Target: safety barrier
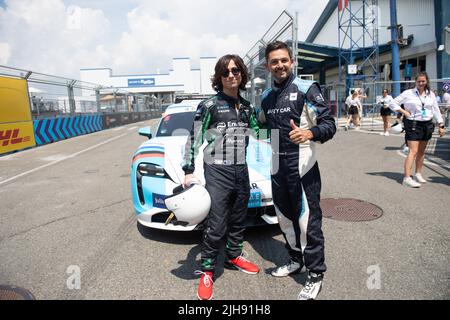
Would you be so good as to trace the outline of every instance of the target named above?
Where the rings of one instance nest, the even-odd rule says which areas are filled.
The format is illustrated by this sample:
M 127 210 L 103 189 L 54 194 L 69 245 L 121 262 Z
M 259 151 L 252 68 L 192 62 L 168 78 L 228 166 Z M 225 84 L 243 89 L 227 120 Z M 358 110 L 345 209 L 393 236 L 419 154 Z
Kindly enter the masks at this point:
M 37 145 L 42 145 L 70 138 L 103 130 L 136 122 L 147 120 L 157 116 L 151 112 L 126 112 L 124 113 L 100 114 L 70 116 L 66 117 L 48 118 L 33 121 L 34 134 Z
M 35 120 L 33 122 L 36 144 L 41 145 L 69 138 L 102 130 L 103 126 L 102 116 L 98 115 L 80 115 L 82 116 L 64 117 L 47 119 Z

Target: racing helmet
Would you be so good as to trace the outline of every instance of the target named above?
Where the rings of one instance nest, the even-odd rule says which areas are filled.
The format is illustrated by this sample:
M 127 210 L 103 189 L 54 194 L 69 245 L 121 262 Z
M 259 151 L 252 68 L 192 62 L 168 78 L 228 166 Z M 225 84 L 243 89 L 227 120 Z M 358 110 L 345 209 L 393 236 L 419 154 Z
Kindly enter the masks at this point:
M 401 123 L 397 123 L 392 126 L 391 127 L 389 131 L 391 132 L 389 133 L 395 134 L 399 134 L 403 131 L 403 127 Z
M 208 214 L 211 206 L 211 198 L 207 190 L 201 184 L 192 184 L 184 190 L 181 186 L 174 189 L 174 193 L 165 199 L 165 203 L 168 210 L 172 211 L 178 221 L 187 223 L 188 226 L 195 225 L 203 221 Z

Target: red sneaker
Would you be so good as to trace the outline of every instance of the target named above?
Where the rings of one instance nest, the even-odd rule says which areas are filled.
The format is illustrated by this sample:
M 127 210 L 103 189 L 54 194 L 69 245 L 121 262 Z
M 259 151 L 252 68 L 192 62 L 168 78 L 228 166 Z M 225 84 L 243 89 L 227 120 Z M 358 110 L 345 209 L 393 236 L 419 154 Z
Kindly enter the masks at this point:
M 239 270 L 248 274 L 257 274 L 259 271 L 259 267 L 249 261 L 241 255 L 233 259 L 231 259 L 226 262 L 225 263 L 225 267 L 236 270 Z
M 213 296 L 213 282 L 212 278 L 213 274 L 214 273 L 206 271 L 206 272 L 199 271 L 194 272 L 197 274 L 202 274 L 198 288 L 197 292 L 197 296 L 199 300 L 211 300 Z

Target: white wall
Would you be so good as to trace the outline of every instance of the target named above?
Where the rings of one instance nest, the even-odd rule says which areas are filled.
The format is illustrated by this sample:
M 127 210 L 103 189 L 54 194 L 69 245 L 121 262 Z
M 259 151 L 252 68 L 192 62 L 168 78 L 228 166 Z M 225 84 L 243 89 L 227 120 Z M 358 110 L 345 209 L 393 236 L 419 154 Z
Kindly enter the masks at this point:
M 407 47 L 400 49 L 400 60 L 409 59 L 420 56 L 426 56 L 426 70 L 432 80 L 437 77 L 436 53 L 436 45 L 434 33 L 435 26 L 434 7 L 434 0 L 397 0 L 397 17 L 398 23 L 403 25 L 403 34 L 404 38 L 413 33 L 414 38 L 413 42 Z M 338 47 L 338 10 L 337 7 L 313 42 L 314 43 Z M 378 0 L 379 10 L 379 44 L 384 44 L 390 41 L 390 32 L 387 28 L 390 23 L 390 19 L 389 0 Z M 337 81 L 338 68 L 334 68 L 326 71 L 326 83 Z M 392 62 L 391 52 L 380 55 L 380 66 Z M 361 8 L 361 1 L 351 1 L 353 10 Z M 358 35 L 357 29 L 353 28 L 353 37 L 357 39 Z M 365 45 L 371 45 L 367 41 Z M 358 45 L 362 45 L 362 40 Z
M 434 9 L 434 0 L 397 0 L 397 22 L 403 25 L 404 30 L 403 34 L 405 38 L 412 33 L 415 36 L 411 46 L 417 46 L 434 41 L 435 38 L 434 33 L 435 28 Z M 339 34 L 338 25 L 338 11 L 337 7 L 313 42 L 315 43 L 339 47 L 338 34 Z M 384 44 L 391 40 L 390 32 L 387 28 L 390 24 L 390 17 L 389 0 L 378 0 L 379 12 L 379 44 Z M 352 35 L 353 39 L 357 39 L 362 35 L 361 28 L 353 28 Z M 361 1 L 352 1 L 352 13 L 361 7 Z M 372 40 L 366 39 L 366 45 L 370 45 Z M 348 47 L 350 42 L 346 41 L 344 47 Z M 357 45 L 362 46 L 362 39 Z
M 189 58 L 173 58 L 173 69 L 166 74 L 148 74 L 126 75 L 114 75 L 110 68 L 80 69 L 80 75 L 81 81 L 85 81 L 101 85 L 108 87 L 111 86 L 125 90 L 130 92 L 141 93 L 149 92 L 154 93 L 161 92 L 172 92 L 195 93 L 209 94 L 214 92 L 211 87 L 210 77 L 213 73 L 215 64 L 217 59 L 213 57 L 200 58 L 200 69 L 191 69 L 191 62 Z M 154 85 L 144 86 L 128 86 L 128 80 L 133 79 L 150 79 L 155 81 Z M 83 89 L 82 95 L 89 95 L 92 93 Z
M 200 58 L 200 68 L 201 76 L 200 74 L 201 80 L 200 81 L 201 88 L 201 92 L 207 94 L 214 93 L 214 90 L 212 89 L 211 82 L 211 78 L 214 74 L 214 68 L 217 61 L 217 59 L 213 57 L 204 57 Z
M 436 53 L 434 50 L 433 52 L 429 52 L 426 56 L 426 71 L 430 79 L 437 79 L 437 58 Z

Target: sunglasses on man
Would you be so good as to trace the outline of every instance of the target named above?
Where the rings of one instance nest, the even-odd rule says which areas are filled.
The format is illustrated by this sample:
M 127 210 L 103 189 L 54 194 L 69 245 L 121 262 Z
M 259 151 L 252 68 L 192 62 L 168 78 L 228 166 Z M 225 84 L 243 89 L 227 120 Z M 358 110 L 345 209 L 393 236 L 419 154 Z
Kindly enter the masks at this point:
M 239 68 L 235 67 L 233 67 L 233 68 L 225 70 L 222 75 L 222 77 L 226 78 L 228 77 L 230 72 L 235 76 L 236 76 L 240 75 L 241 71 Z

